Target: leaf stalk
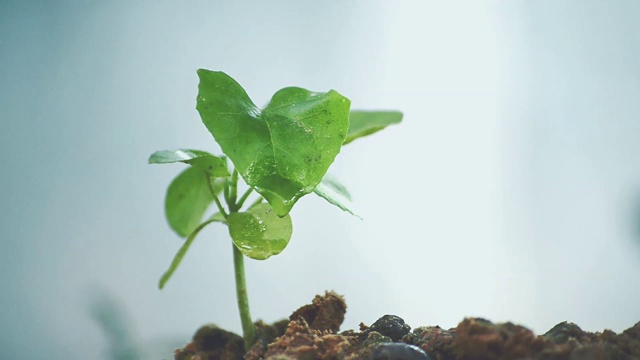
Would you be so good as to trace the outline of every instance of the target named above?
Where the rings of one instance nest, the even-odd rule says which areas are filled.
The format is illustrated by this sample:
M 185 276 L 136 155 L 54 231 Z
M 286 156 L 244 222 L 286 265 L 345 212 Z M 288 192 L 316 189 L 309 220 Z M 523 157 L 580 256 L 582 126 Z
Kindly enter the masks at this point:
M 239 210 L 239 209 L 236 202 L 237 198 L 237 188 L 238 176 L 238 172 L 235 168 L 232 174 L 231 179 L 231 180 L 229 184 L 228 200 L 228 204 L 230 211 L 231 212 L 235 212 Z
M 244 263 L 244 256 L 232 241 L 236 290 L 238 307 L 242 325 L 245 350 L 248 351 L 255 342 L 255 330 L 250 311 L 246 281 Z M 225 199 L 228 205 L 230 214 L 235 213 L 241 208 L 243 203 L 249 195 L 251 189 L 244 193 L 239 202 L 236 202 L 237 196 L 238 171 L 234 169 L 230 180 L 228 184 L 229 193 L 225 193 Z
M 234 263 L 235 276 L 237 299 L 238 307 L 240 314 L 243 332 L 245 350 L 249 350 L 255 341 L 255 331 L 250 312 L 246 282 L 244 267 L 244 256 L 236 246 L 232 242 Z
M 253 188 L 250 187 L 241 197 L 238 201 L 237 204 L 237 209 L 239 210 L 244 204 L 244 203 L 252 192 L 253 192 Z
M 211 178 L 207 175 L 205 175 L 207 185 L 213 197 L 213 199 L 219 211 L 223 216 L 226 220 L 228 216 L 228 214 L 222 205 L 211 183 Z

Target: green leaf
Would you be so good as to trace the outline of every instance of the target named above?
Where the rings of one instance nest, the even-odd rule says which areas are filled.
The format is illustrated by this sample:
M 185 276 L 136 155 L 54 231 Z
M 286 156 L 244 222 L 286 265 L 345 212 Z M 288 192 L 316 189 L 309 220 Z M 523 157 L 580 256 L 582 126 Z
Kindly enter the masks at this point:
M 350 195 L 344 186 L 336 181 L 335 179 L 323 179 L 323 181 L 318 185 L 314 191 L 315 194 L 323 198 L 333 205 L 334 205 L 347 212 L 361 219 L 363 219 L 351 209 L 352 205 L 350 199 Z
M 323 179 L 321 183 L 329 187 L 339 194 L 343 197 L 350 201 L 352 200 L 351 195 L 344 185 L 341 183 L 334 177 L 330 175 L 326 175 Z
M 207 175 L 203 173 L 201 169 L 196 167 L 189 167 L 181 173 L 172 181 L 167 190 L 165 198 L 165 214 L 170 227 L 178 234 L 183 237 L 189 235 L 200 223 L 205 212 L 213 201 L 213 196 L 207 183 L 209 179 Z M 223 181 L 214 181 L 212 186 L 217 195 L 223 188 Z
M 268 105 L 262 111 L 257 107 L 238 83 L 226 74 L 200 69 L 198 73 L 200 79 L 197 108 L 205 125 L 247 183 L 254 188 L 268 201 L 279 216 L 286 215 L 300 197 L 312 192 L 324 176 L 344 142 L 349 125 L 349 100 L 333 90 L 325 93 L 315 93 L 304 89 L 292 87 L 282 89 L 275 93 Z
M 401 122 L 403 115 L 401 112 L 395 111 L 352 111 L 350 115 L 350 124 L 347 136 L 344 142 L 345 145 L 360 137 L 363 137 L 374 133 L 392 124 L 396 124 Z
M 289 242 L 292 234 L 292 223 L 289 215 L 282 217 L 277 216 L 270 204 L 263 203 L 253 207 L 245 212 L 231 213 L 228 218 L 229 233 L 235 245 L 244 255 L 257 260 L 264 260 L 283 251 Z
M 150 157 L 148 161 L 149 164 L 161 164 L 181 162 L 191 165 L 200 169 L 212 177 L 225 177 L 230 176 L 224 159 L 203 151 L 187 149 L 179 149 L 175 150 L 163 150 L 153 153 Z
M 184 243 L 175 255 L 169 268 L 161 277 L 159 281 L 159 289 L 162 289 L 180 264 L 187 251 L 195 239 L 198 234 L 204 227 L 213 222 L 225 222 L 224 218 L 220 213 L 216 213 L 210 218 L 206 221 L 196 227 L 189 235 Z
M 192 232 L 200 223 L 205 212 L 214 199 L 207 182 L 214 178 L 228 177 L 229 173 L 224 159 L 200 150 L 182 149 L 176 150 L 164 150 L 153 153 L 147 161 L 151 164 L 163 164 L 180 162 L 192 165 L 192 167 L 179 174 L 172 182 L 167 190 L 165 201 L 165 214 L 171 228 L 183 238 Z M 223 184 L 218 181 L 214 181 L 212 186 L 216 195 L 222 190 Z

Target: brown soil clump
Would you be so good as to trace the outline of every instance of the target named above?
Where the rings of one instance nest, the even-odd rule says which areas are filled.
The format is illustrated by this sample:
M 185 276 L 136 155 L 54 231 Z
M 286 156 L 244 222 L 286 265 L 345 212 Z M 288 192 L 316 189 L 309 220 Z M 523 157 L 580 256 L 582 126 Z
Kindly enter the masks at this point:
M 183 348 L 175 351 L 175 360 L 208 360 L 212 359 L 227 360 L 236 360 L 243 359 L 244 355 L 244 347 L 243 338 L 233 333 L 221 329 L 214 325 L 205 325 L 198 330 L 189 344 Z
M 290 359 L 347 360 L 361 359 L 382 360 L 386 359 L 415 360 L 584 360 L 640 360 L 640 321 L 620 334 L 607 330 L 595 333 L 585 332 L 573 323 L 564 322 L 557 325 L 543 335 L 536 335 L 524 327 L 510 323 L 495 324 L 480 318 L 466 318 L 455 328 L 446 330 L 436 326 L 419 327 L 412 330 L 400 317 L 386 314 L 369 327 L 361 323 L 359 332 L 351 330 L 337 334 L 346 312 L 346 305 L 342 297 L 332 292 L 328 292 L 323 296 L 316 296 L 311 305 L 306 305 L 295 311 L 289 318 L 271 325 L 256 322 L 256 343 L 245 355 L 242 337 L 213 326 L 205 326 L 195 334 L 192 342 L 175 353 L 175 360 L 240 360 L 286 360 Z
M 335 333 L 339 330 L 340 326 L 344 320 L 347 306 L 342 296 L 338 295 L 333 292 L 327 291 L 324 296 L 316 295 L 311 304 L 303 306 L 294 312 L 289 318 L 293 322 L 300 318 L 304 319 L 311 329 L 322 331 L 329 331 Z

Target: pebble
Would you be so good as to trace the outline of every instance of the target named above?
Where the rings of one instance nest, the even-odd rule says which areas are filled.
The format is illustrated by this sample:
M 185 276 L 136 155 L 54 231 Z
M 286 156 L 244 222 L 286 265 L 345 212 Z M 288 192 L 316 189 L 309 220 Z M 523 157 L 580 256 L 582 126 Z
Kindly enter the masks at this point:
M 543 336 L 548 339 L 557 344 L 566 343 L 570 338 L 574 338 L 579 340 L 584 333 L 581 328 L 577 325 L 573 323 L 564 321 L 558 324 L 551 329 L 546 333 Z
M 379 345 L 373 353 L 372 360 L 432 360 L 423 350 L 416 346 L 402 343 L 390 343 Z
M 411 327 L 405 323 L 403 319 L 397 316 L 393 315 L 384 315 L 370 326 L 369 330 L 377 332 L 392 339 L 394 342 L 398 341 L 411 330 Z

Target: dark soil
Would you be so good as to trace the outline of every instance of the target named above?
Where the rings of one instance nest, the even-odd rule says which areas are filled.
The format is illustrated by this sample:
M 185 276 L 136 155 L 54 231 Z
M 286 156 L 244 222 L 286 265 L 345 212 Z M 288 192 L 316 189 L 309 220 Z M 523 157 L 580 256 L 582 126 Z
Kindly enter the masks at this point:
M 246 354 L 240 336 L 212 326 L 204 326 L 196 332 L 191 343 L 175 352 L 175 360 L 231 360 L 242 359 L 253 360 L 322 359 L 425 360 L 485 360 L 502 359 L 561 360 L 640 359 L 640 321 L 620 334 L 607 330 L 595 333 L 585 332 L 573 323 L 563 322 L 555 326 L 545 334 L 537 336 L 524 327 L 510 323 L 494 324 L 481 318 L 466 318 L 457 327 L 446 330 L 436 326 L 424 326 L 413 329 L 397 316 L 385 315 L 370 326 L 361 324 L 358 332 L 351 330 L 337 333 L 346 312 L 346 304 L 342 297 L 332 292 L 327 292 L 324 296 L 316 295 L 311 305 L 306 305 L 295 311 L 288 320 L 282 320 L 272 325 L 256 322 L 258 341 Z

